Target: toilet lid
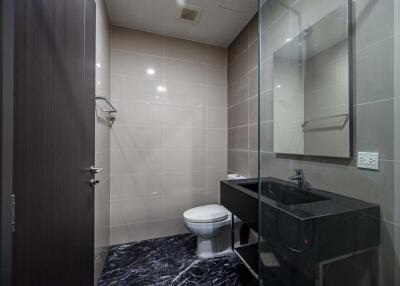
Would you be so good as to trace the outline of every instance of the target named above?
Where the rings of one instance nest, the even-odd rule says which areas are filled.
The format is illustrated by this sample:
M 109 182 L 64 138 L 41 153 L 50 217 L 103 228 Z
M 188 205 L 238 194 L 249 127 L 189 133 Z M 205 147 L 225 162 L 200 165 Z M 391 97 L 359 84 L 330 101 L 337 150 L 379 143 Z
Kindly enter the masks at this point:
M 183 215 L 185 220 L 189 221 L 190 222 L 215 222 L 227 219 L 228 217 L 228 210 L 221 206 L 216 204 L 211 204 L 213 205 L 207 205 L 193 208 L 186 211 L 185 211 Z

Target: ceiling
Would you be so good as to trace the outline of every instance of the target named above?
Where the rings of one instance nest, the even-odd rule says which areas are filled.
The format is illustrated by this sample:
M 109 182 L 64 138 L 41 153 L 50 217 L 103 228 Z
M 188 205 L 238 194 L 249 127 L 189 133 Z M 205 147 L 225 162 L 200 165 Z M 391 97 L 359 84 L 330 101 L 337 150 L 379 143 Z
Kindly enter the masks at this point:
M 106 0 L 107 7 L 111 22 L 113 25 L 155 33 L 178 38 L 220 46 L 227 47 L 257 11 L 258 7 L 258 0 L 155 0 Z M 183 21 L 177 20 L 178 16 L 177 1 L 196 6 L 201 7 L 202 10 L 197 23 L 188 23 Z

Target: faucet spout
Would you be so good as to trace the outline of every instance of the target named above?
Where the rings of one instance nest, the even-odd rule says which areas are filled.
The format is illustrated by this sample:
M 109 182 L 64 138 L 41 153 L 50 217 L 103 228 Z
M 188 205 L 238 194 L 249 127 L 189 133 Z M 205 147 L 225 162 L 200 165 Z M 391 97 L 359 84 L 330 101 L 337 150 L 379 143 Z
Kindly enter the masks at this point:
M 304 172 L 302 169 L 294 169 L 294 173 L 295 173 L 293 176 L 289 177 L 289 180 L 293 182 L 297 182 L 298 185 L 300 189 L 306 191 L 309 185 L 305 179 Z

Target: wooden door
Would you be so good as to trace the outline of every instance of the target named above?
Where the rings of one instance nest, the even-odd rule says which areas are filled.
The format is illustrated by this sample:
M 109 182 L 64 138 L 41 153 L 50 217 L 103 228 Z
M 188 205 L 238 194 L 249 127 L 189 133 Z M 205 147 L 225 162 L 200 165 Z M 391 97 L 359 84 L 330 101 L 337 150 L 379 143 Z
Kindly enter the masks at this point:
M 13 241 L 13 285 L 41 285 L 62 286 L 93 285 L 94 237 L 94 192 L 89 183 L 91 175 L 87 169 L 94 164 L 95 64 L 95 0 L 16 0 L 15 63 L 14 154 L 14 192 L 16 196 L 16 225 Z

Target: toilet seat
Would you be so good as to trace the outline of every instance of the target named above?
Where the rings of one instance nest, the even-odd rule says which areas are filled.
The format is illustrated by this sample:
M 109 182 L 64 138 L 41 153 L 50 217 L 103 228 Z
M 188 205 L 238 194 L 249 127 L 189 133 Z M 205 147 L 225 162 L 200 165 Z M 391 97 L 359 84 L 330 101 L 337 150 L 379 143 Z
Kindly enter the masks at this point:
M 231 226 L 233 222 L 236 225 L 242 222 L 237 218 L 223 206 L 215 204 L 192 208 L 186 211 L 183 214 L 184 223 L 186 227 L 192 234 L 196 236 L 197 243 L 196 254 L 201 257 L 212 257 L 219 254 L 231 252 L 232 234 L 232 230 Z M 240 230 L 240 226 L 233 229 L 237 232 Z M 240 238 L 239 234 L 237 234 L 233 237 Z
M 210 223 L 222 221 L 226 220 L 228 217 L 228 210 L 222 206 L 215 204 L 211 204 L 213 205 L 207 205 L 193 208 L 188 210 L 183 213 L 184 218 L 187 222 L 194 223 Z

